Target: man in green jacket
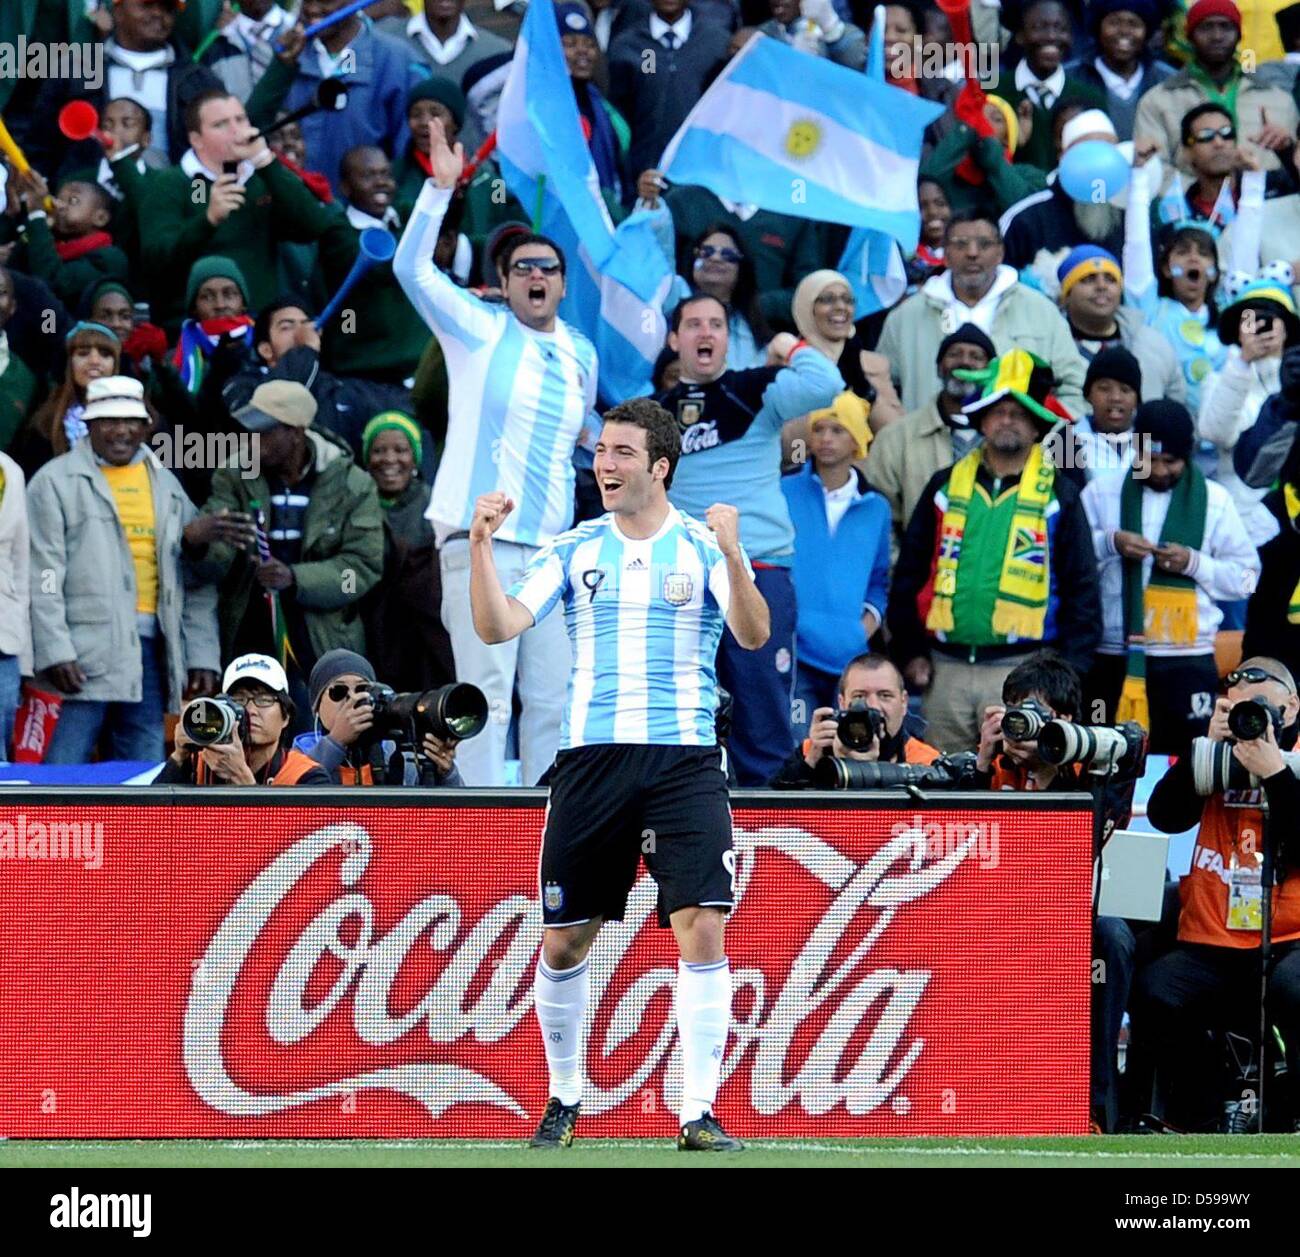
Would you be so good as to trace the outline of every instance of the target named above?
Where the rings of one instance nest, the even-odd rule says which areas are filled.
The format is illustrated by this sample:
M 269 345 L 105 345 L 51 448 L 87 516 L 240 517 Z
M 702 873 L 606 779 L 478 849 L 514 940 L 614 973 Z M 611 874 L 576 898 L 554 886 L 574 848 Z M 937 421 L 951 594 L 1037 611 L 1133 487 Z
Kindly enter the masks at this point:
M 216 253 L 232 260 L 249 280 L 249 308 L 255 311 L 278 295 L 277 247 L 284 241 L 311 242 L 321 237 L 335 217 L 297 177 L 280 165 L 263 138 L 255 135 L 242 104 L 223 90 L 210 90 L 197 97 L 186 109 L 186 126 L 191 146 L 177 167 L 141 175 L 130 160 L 115 160 L 112 169 L 142 226 L 141 263 L 152 288 L 154 320 L 174 328 L 184 315 L 184 283 L 195 261 Z
M 329 433 L 312 429 L 317 402 L 302 384 L 276 379 L 261 385 L 235 417 L 256 436 L 260 467 L 228 466 L 215 471 L 211 496 L 184 536 L 198 579 L 220 582 L 220 629 L 223 659 L 247 653 L 265 653 L 284 660 L 293 690 L 305 696 L 305 682 L 315 661 L 334 647 L 363 652 L 366 642 L 360 608 L 361 600 L 378 582 L 382 574 L 384 541 L 382 513 L 373 479 L 355 464 L 346 443 Z

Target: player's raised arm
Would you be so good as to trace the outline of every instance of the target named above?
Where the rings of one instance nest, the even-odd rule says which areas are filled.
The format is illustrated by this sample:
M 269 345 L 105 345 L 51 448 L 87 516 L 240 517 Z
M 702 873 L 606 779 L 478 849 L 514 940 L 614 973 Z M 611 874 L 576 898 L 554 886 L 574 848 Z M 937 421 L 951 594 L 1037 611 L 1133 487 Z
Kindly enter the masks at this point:
M 729 595 L 726 611 L 726 624 L 742 647 L 751 650 L 759 649 L 768 641 L 771 631 L 770 611 L 754 581 L 753 574 L 739 543 L 739 511 L 733 506 L 714 503 L 706 512 L 705 522 L 714 533 L 719 547 L 726 561 Z
M 478 636 L 488 645 L 512 640 L 533 625 L 534 619 L 528 608 L 503 590 L 495 565 L 491 538 L 514 508 L 514 502 L 503 493 L 495 492 L 477 497 L 470 529 L 470 595 L 473 623 Z

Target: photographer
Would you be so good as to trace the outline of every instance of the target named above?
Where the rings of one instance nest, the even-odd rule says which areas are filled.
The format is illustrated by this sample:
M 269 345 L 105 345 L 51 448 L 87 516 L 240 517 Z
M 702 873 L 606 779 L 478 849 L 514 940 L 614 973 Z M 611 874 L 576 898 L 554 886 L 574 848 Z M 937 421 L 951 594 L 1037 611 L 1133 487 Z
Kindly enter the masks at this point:
M 809 737 L 796 749 L 769 784 L 774 789 L 810 788 L 815 785 L 815 770 L 823 757 L 870 762 L 882 762 L 930 765 L 941 753 L 914 734 L 924 729 L 907 711 L 907 693 L 902 674 L 886 656 L 862 653 L 849 661 L 841 674 L 837 689 L 838 710 L 822 707 L 813 712 Z M 861 744 L 868 729 L 871 735 L 867 745 Z
M 213 700 L 201 697 L 188 704 L 175 730 L 175 750 L 168 758 L 154 784 L 221 785 L 266 785 L 279 773 L 285 762 L 294 710 L 284 669 L 267 655 L 249 654 L 233 661 L 224 673 L 221 694 L 244 712 L 243 720 L 225 739 L 214 742 L 196 740 L 187 730 L 188 717 L 204 718 L 204 713 L 194 711 L 197 704 L 213 704 Z M 330 785 L 330 774 L 318 764 L 305 769 L 299 784 Z
M 1251 657 L 1226 677 L 1226 694 L 1217 701 L 1207 735 L 1173 765 L 1151 793 L 1147 816 L 1156 829 L 1177 834 L 1200 824 L 1190 869 L 1180 884 L 1181 909 L 1176 946 L 1138 973 L 1132 1015 L 1135 1028 L 1149 1038 L 1172 1119 L 1185 1129 L 1216 1129 L 1221 1116 L 1219 1091 L 1210 1080 L 1221 1077 L 1222 1058 L 1215 1053 L 1208 1029 L 1258 1025 L 1258 1008 L 1251 1007 L 1259 989 L 1262 934 L 1262 866 L 1266 800 L 1268 834 L 1275 846 L 1276 884 L 1272 891 L 1271 950 L 1268 986 L 1269 1017 L 1286 1043 L 1288 1076 L 1295 1080 L 1300 1064 L 1300 883 L 1293 870 L 1300 858 L 1295 839 L 1300 830 L 1300 781 L 1283 753 L 1295 746 L 1300 703 L 1292 673 L 1274 658 Z
M 1009 791 L 1088 791 L 1089 767 L 1087 762 L 1050 763 L 1039 750 L 1039 730 L 1051 720 L 1078 724 L 1083 704 L 1080 676 L 1069 663 L 1053 652 L 1042 650 L 1011 671 L 1003 684 L 1003 705 L 988 708 L 983 722 L 973 775 L 961 784 L 969 789 L 986 788 Z M 1091 1110 L 1094 1128 L 1100 1132 L 1116 1130 L 1119 1118 L 1119 1075 L 1116 1045 L 1129 995 L 1141 931 L 1144 949 L 1153 943 L 1145 935 L 1155 933 L 1115 917 L 1099 917 L 1094 921 L 1093 960 L 1100 961 L 1103 978 L 1092 986 Z M 1106 783 L 1102 798 L 1105 836 L 1129 822 L 1136 782 L 1145 764 L 1145 746 L 1138 727 L 1126 726 L 1129 747 Z M 1003 723 L 1010 724 L 1022 737 L 1011 737 Z
M 413 750 L 375 736 L 375 690 L 379 688 L 371 662 L 355 652 L 335 648 L 321 657 L 311 671 L 308 686 L 317 735 L 303 735 L 286 755 L 283 767 L 272 785 L 334 784 L 367 785 L 400 784 L 451 787 L 464 785 L 454 762 L 456 742 L 424 731 L 418 750 L 416 781 L 404 768 L 398 781 L 389 779 L 397 772 L 391 752 Z M 325 769 L 328 782 L 312 780 L 315 769 Z

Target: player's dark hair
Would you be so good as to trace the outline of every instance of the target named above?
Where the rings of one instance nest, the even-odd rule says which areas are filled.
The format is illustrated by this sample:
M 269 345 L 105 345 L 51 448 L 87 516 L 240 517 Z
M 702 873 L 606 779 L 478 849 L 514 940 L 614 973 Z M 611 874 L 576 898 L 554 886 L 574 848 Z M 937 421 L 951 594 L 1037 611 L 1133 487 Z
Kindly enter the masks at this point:
M 852 670 L 859 668 L 874 670 L 880 668 L 888 668 L 895 674 L 898 680 L 901 692 L 906 693 L 906 681 L 897 665 L 886 655 L 875 652 L 864 652 L 854 657 L 844 666 L 837 684 L 837 695 L 845 694 L 848 677 Z
M 187 135 L 199 132 L 201 127 L 201 113 L 204 106 L 214 101 L 230 99 L 235 95 L 224 88 L 217 87 L 204 90 L 185 104 L 183 119 Z
M 682 299 L 673 311 L 670 317 L 669 328 L 671 332 L 678 333 L 685 310 L 690 306 L 706 301 L 717 303 L 724 312 L 724 317 L 729 319 L 730 310 L 726 303 L 719 298 L 711 294 L 699 291 L 692 291 L 689 295 Z
M 1076 721 L 1080 719 L 1083 704 L 1081 680 L 1078 673 L 1070 663 L 1054 651 L 1044 650 L 1037 652 L 1010 672 L 1003 683 L 1002 696 L 1004 704 L 1013 705 L 1035 696 L 1041 697 L 1053 711 L 1059 715 Z
M 508 237 L 508 243 L 503 245 L 498 256 L 498 270 L 503 277 L 508 274 L 515 254 L 518 250 L 533 245 L 542 245 L 551 247 L 560 263 L 560 274 L 563 279 L 567 274 L 566 261 L 564 252 L 556 242 L 548 237 L 537 233 L 528 232 Z
M 676 420 L 669 411 L 649 397 L 639 397 L 620 404 L 607 411 L 603 417 L 605 423 L 621 423 L 644 430 L 650 468 L 660 459 L 667 459 L 670 468 L 664 482 L 665 489 L 670 488 L 681 451 L 681 434 Z

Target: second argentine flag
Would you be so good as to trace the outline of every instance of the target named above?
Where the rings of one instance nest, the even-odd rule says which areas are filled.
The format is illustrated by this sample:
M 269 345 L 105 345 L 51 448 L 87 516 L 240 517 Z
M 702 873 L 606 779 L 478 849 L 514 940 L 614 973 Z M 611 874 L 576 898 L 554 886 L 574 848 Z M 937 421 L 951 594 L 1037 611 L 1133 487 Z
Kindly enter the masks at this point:
M 944 111 L 941 106 L 910 96 L 830 61 L 789 47 L 770 37 L 758 34 L 732 59 L 691 112 L 664 152 L 660 169 L 674 182 L 705 186 L 722 198 L 800 217 L 873 228 L 888 233 L 910 252 L 918 238 L 916 183 L 924 128 Z

